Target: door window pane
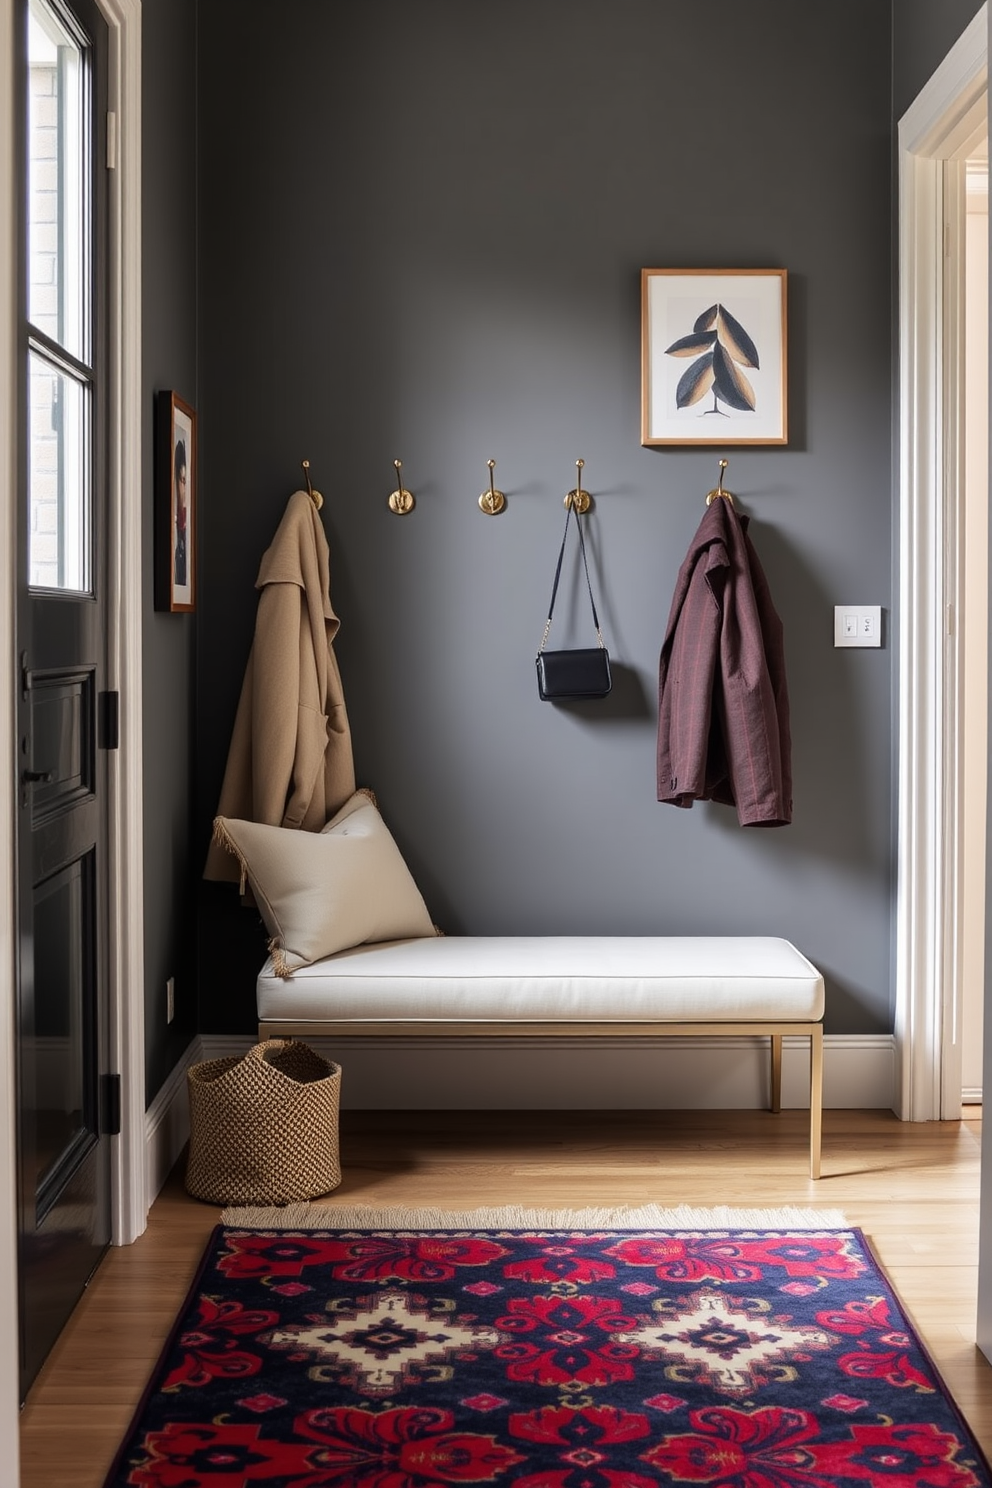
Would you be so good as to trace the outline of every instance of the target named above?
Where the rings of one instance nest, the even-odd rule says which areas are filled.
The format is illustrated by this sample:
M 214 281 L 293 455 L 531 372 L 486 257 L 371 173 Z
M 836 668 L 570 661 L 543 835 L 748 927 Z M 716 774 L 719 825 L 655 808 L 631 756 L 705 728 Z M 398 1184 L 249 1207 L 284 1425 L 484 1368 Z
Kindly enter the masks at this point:
M 29 547 L 30 587 L 86 593 L 91 592 L 91 440 L 93 375 L 90 324 L 92 254 L 91 249 L 90 47 L 75 21 L 50 0 L 29 0 L 28 45 L 28 278 Z
M 89 435 L 89 389 L 38 351 L 29 354 L 30 449 L 29 454 L 29 582 L 32 587 L 88 592 L 90 588 L 89 560 L 89 490 L 90 486 Z
M 85 99 L 84 50 L 52 8 L 38 0 L 31 0 L 28 31 L 29 65 L 29 206 L 29 265 L 28 316 L 31 323 L 75 357 L 88 361 L 88 265 L 86 261 L 87 223 Z

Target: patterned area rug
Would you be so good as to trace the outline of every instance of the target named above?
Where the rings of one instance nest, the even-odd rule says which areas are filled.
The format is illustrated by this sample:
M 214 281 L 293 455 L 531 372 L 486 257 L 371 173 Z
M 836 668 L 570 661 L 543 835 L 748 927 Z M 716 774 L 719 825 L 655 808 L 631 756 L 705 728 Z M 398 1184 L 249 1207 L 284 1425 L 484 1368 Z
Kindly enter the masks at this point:
M 439 1216 L 346 1211 L 329 1204 L 230 1217 L 214 1232 L 189 1296 L 107 1483 L 107 1488 L 249 1488 L 442 1488 L 462 1484 L 514 1485 L 518 1488 L 656 1488 L 660 1484 L 708 1485 L 712 1488 L 967 1488 L 992 1486 L 989 1469 L 859 1232 L 824 1212 L 636 1211 L 619 1216 L 485 1213 Z

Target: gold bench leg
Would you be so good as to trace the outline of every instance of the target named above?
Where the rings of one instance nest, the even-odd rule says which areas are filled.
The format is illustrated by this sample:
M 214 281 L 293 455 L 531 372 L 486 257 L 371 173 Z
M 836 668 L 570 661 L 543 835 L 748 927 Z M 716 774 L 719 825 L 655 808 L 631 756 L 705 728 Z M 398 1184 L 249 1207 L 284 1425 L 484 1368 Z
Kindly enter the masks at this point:
M 821 1025 L 817 1025 L 811 1030 L 810 1039 L 810 1175 L 812 1179 L 819 1179 L 821 1174 L 822 1103 L 823 1087 L 823 1031 Z
M 782 1065 L 783 1035 L 774 1035 L 770 1035 L 771 1050 L 771 1104 L 770 1108 L 773 1113 L 779 1113 L 781 1109 Z

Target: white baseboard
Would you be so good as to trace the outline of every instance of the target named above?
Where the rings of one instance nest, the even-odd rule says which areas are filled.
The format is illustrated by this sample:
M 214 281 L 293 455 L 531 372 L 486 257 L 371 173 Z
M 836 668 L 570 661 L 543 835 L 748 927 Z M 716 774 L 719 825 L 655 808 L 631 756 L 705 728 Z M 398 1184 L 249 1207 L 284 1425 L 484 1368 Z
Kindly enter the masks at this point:
M 347 1109 L 760 1109 L 768 1104 L 768 1040 L 726 1037 L 629 1040 L 545 1040 L 448 1038 L 408 1040 L 384 1038 L 324 1039 L 313 1037 L 307 1043 L 342 1066 L 342 1108 Z M 895 1097 L 895 1052 L 893 1035 L 827 1035 L 824 1039 L 824 1107 L 893 1109 Z M 152 1199 L 160 1190 L 190 1134 L 184 1071 L 191 1063 L 243 1053 L 256 1041 L 249 1035 L 205 1035 L 194 1040 L 147 1111 L 148 1193 Z M 801 1038 L 785 1038 L 783 1056 L 783 1106 L 798 1108 L 808 1105 L 808 1042 Z
M 379 1037 L 329 1040 L 314 1036 L 307 1040 L 318 1052 L 342 1065 L 342 1108 L 348 1109 L 760 1109 L 768 1103 L 768 1040 L 730 1037 L 620 1040 L 607 1038 L 523 1040 L 510 1037 L 481 1040 L 459 1037 L 419 1038 L 413 1047 L 408 1040 Z M 824 1105 L 828 1108 L 892 1108 L 895 1095 L 895 1053 L 893 1035 L 827 1035 L 824 1039 Z M 800 1037 L 786 1037 L 783 1055 L 783 1106 L 808 1106 L 808 1042 Z M 215 1058 L 245 1051 L 253 1039 L 207 1035 L 202 1040 L 204 1057 Z
M 203 1058 L 201 1038 L 195 1037 L 146 1110 L 146 1192 L 149 1206 L 158 1195 L 189 1137 L 189 1111 L 186 1090 L 186 1069 Z M 245 1047 L 251 1043 L 251 1039 L 245 1039 Z

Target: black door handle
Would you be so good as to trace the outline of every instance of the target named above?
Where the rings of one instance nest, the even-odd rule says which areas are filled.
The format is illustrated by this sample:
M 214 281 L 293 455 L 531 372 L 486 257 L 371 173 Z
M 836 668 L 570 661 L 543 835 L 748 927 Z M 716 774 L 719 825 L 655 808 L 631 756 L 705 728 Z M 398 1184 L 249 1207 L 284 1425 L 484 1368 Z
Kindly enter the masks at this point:
M 22 774 L 22 783 L 34 783 L 47 784 L 52 783 L 54 776 L 54 771 L 45 771 L 25 770 Z

